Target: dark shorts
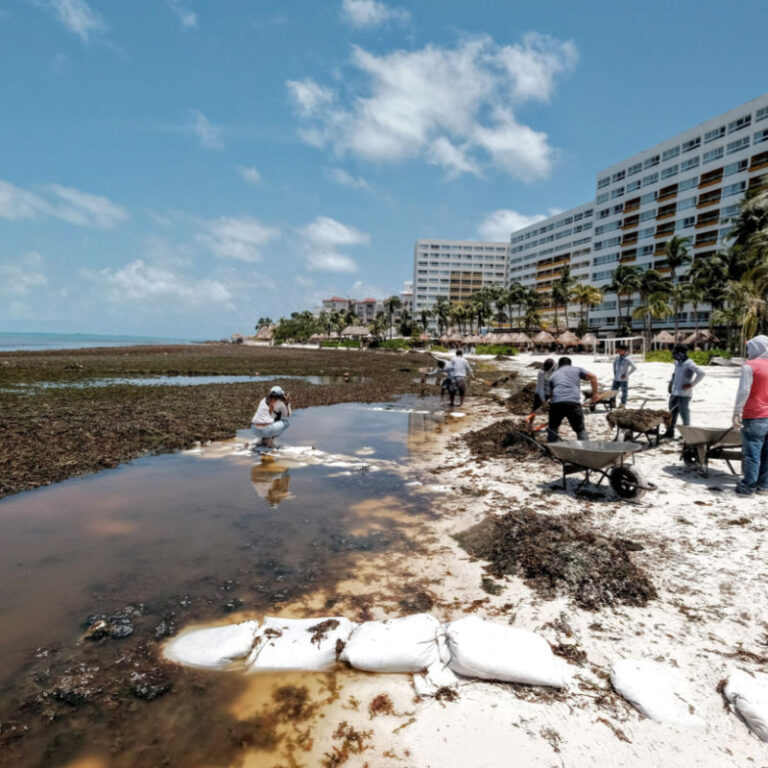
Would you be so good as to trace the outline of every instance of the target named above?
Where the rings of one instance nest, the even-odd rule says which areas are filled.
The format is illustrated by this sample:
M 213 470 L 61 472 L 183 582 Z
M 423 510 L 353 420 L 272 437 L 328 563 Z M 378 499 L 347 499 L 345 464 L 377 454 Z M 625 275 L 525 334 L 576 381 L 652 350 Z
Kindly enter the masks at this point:
M 463 377 L 459 377 L 454 379 L 456 387 L 456 392 L 462 397 L 464 397 L 466 393 L 466 378 Z

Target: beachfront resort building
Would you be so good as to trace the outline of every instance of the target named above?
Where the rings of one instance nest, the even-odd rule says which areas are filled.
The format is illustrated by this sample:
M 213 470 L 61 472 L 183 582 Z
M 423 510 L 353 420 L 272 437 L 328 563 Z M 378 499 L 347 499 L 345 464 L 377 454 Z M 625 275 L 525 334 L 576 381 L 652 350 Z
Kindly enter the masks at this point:
M 575 279 L 605 289 L 619 264 L 634 264 L 644 270 L 653 268 L 664 274 L 670 272 L 664 257 L 665 244 L 673 236 L 689 238 L 689 251 L 695 259 L 707 259 L 721 249 L 745 190 L 766 185 L 768 170 L 768 93 L 605 168 L 596 175 L 594 199 L 511 234 L 505 282 L 516 281 L 546 293 L 568 264 Z M 415 299 L 417 309 L 431 307 L 438 295 L 446 295 L 454 302 L 465 295 L 442 290 L 452 285 L 450 276 L 442 273 L 470 259 L 453 259 L 453 249 L 441 246 L 453 241 L 421 240 L 416 243 L 414 258 Z M 616 329 L 619 319 L 615 294 L 606 292 L 603 303 L 590 311 L 590 322 L 607 331 Z M 709 307 L 701 305 L 696 310 L 685 306 L 678 320 L 684 328 L 709 322 Z M 484 282 L 476 279 L 470 282 L 474 289 Z M 446 284 L 434 281 L 448 277 Z M 497 276 L 495 268 L 486 274 Z
M 416 242 L 414 249 L 413 312 L 417 318 L 420 310 L 432 308 L 441 295 L 452 303 L 462 302 L 480 288 L 494 284 L 503 284 L 506 279 L 507 261 L 509 242 L 498 242 L 421 239 Z

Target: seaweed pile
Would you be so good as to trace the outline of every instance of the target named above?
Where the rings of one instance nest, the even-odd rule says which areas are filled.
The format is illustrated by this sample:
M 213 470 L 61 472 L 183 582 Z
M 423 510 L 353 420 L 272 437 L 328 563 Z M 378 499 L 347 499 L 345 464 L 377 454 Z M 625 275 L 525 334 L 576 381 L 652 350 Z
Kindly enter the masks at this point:
M 536 440 L 537 433 L 533 431 L 532 426 L 524 420 L 502 419 L 482 429 L 470 432 L 465 435 L 464 439 L 474 455 L 483 459 L 513 456 L 519 458 L 526 458 L 539 455 L 539 449 L 529 440 Z
M 606 416 L 608 423 L 621 429 L 628 429 L 637 432 L 648 432 L 654 429 L 661 424 L 668 426 L 672 417 L 668 410 L 640 409 L 631 409 L 621 408 L 610 411 Z
M 533 381 L 526 384 L 506 401 L 507 407 L 516 415 L 528 415 L 533 409 L 533 399 L 536 385 Z
M 506 575 L 518 575 L 543 598 L 552 599 L 560 595 L 568 595 L 581 609 L 592 610 L 619 604 L 642 606 L 657 596 L 656 590 L 644 571 L 635 565 L 630 558 L 630 552 L 643 548 L 633 542 L 596 533 L 585 528 L 579 516 L 554 517 L 536 513 L 529 509 L 520 509 L 498 517 L 490 516 L 455 537 L 471 556 L 490 561 L 486 569 L 496 579 Z

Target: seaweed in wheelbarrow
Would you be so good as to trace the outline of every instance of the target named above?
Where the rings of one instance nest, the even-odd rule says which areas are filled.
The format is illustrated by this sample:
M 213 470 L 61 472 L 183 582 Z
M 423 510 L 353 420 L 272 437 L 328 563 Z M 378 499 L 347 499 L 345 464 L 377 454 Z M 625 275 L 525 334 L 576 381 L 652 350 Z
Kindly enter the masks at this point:
M 606 419 L 610 425 L 621 429 L 630 430 L 637 433 L 646 433 L 652 431 L 662 424 L 668 426 L 672 416 L 668 410 L 659 410 L 642 408 L 636 409 L 619 408 L 611 411 L 606 415 Z

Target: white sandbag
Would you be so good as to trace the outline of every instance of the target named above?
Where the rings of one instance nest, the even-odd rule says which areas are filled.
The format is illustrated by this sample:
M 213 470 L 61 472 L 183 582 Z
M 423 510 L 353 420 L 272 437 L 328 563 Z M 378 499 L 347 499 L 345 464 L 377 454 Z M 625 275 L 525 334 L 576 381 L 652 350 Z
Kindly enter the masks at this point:
M 246 621 L 239 624 L 195 630 L 172 638 L 164 647 L 164 654 L 167 659 L 183 665 L 207 668 L 224 668 L 234 661 L 245 658 L 251 651 L 259 625 L 258 621 Z
M 449 623 L 446 629 L 451 669 L 458 674 L 473 677 L 534 685 L 561 687 L 566 686 L 568 677 L 566 667 L 554 656 L 548 643 L 540 636 L 530 631 L 505 625 L 497 624 L 471 616 Z
M 447 664 L 443 662 L 439 662 L 432 665 L 427 669 L 413 675 L 413 687 L 418 697 L 434 697 L 438 692 L 447 688 L 457 688 L 459 680 Z
M 442 634 L 442 625 L 433 617 L 426 614 L 417 614 L 402 618 L 379 621 L 370 621 L 359 625 L 352 633 L 339 658 L 358 669 L 374 672 L 411 673 L 426 669 L 440 660 L 439 638 Z
M 734 670 L 730 675 L 723 692 L 733 711 L 741 718 L 760 740 L 768 742 L 768 676 L 760 674 L 753 676 L 741 670 Z
M 309 619 L 280 619 L 266 616 L 256 636 L 253 649 L 246 663 L 249 672 L 285 670 L 323 670 L 332 667 L 337 657 L 337 642 L 346 643 L 355 625 L 344 617 L 328 617 Z
M 703 719 L 690 712 L 688 701 L 692 700 L 685 683 L 674 669 L 649 660 L 625 659 L 613 665 L 610 675 L 612 686 L 617 692 L 641 713 L 657 722 L 671 725 L 701 727 L 705 725 Z

